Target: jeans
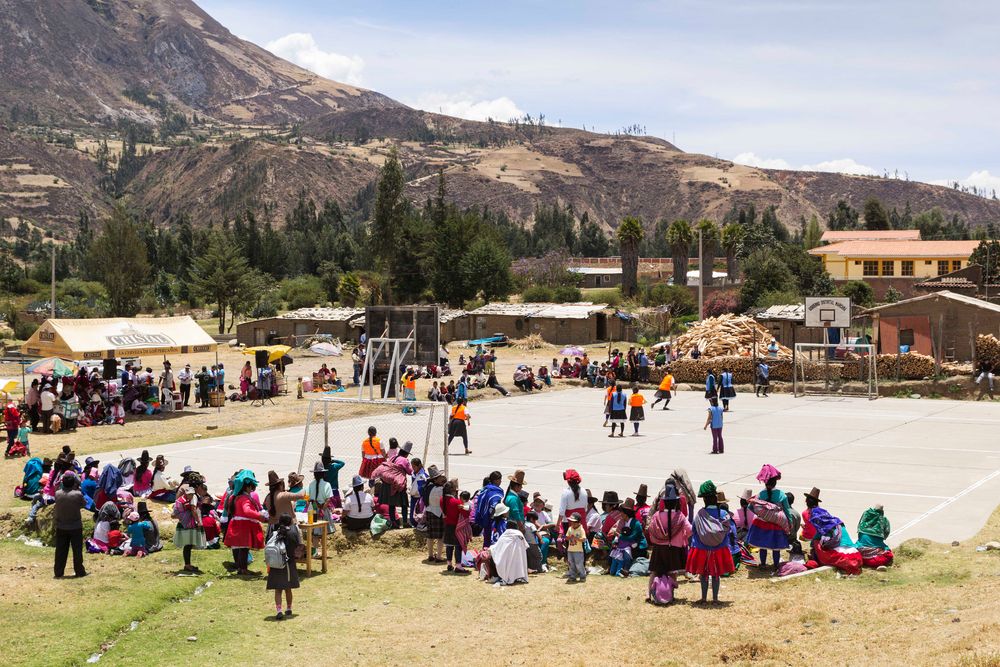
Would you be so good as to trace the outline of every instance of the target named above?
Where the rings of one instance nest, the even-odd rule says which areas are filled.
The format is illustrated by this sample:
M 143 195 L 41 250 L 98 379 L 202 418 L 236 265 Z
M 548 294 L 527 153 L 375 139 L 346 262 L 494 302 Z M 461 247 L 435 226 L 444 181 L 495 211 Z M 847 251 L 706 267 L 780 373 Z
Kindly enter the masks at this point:
M 584 565 L 584 560 L 585 554 L 581 551 L 567 551 L 567 560 L 569 567 L 568 576 L 570 580 L 577 579 L 582 581 L 586 579 L 587 574 Z
M 722 433 L 722 428 L 711 427 L 713 443 L 713 453 L 724 453 L 724 443 Z
M 38 493 L 33 498 L 32 504 L 28 514 L 28 522 L 34 522 L 39 511 L 48 504 L 44 499 L 42 494 Z
M 411 495 L 409 506 L 409 522 L 411 526 L 415 525 L 415 521 L 414 517 L 416 508 L 419 501 L 419 497 L 412 497 Z
M 15 442 L 17 437 L 18 431 L 17 427 L 14 429 L 7 429 L 7 444 L 6 453 L 9 453 Z
M 83 559 L 83 529 L 65 530 L 57 528 L 55 532 L 55 548 L 54 575 L 61 578 L 64 574 L 68 553 L 72 547 L 74 572 L 78 577 L 86 575 Z
M 357 386 L 360 382 L 361 368 L 361 363 L 353 363 L 353 384 Z

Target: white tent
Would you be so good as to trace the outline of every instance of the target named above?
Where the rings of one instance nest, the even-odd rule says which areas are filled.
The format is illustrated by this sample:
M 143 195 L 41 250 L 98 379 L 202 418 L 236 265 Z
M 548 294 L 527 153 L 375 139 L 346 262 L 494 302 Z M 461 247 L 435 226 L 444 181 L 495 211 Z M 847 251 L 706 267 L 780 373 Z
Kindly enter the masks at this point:
M 97 360 L 125 356 L 137 356 L 159 354 L 181 354 L 217 351 L 217 342 L 189 316 L 160 318 L 53 319 L 46 320 L 20 349 L 26 356 L 59 357 L 70 359 Z

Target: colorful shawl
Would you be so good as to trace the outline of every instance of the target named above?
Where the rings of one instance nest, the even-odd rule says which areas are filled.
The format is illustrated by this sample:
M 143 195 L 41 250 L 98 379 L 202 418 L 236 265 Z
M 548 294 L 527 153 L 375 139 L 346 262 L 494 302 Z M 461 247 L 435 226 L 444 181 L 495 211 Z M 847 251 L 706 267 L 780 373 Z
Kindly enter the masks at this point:
M 35 496 L 40 490 L 40 481 L 43 474 L 43 464 L 40 458 L 35 457 L 28 460 L 23 468 L 24 476 L 22 482 L 22 496 Z
M 809 522 L 814 526 L 819 534 L 823 535 L 831 533 L 841 526 L 843 522 L 838 518 L 832 515 L 823 508 L 818 507 L 810 509 Z
M 252 482 L 255 486 L 258 485 L 257 481 L 252 470 L 245 469 L 238 472 L 232 481 L 232 495 L 237 495 L 243 492 L 245 486 L 248 482 Z
M 110 463 L 105 465 L 98 481 L 98 485 L 108 498 L 116 498 L 118 489 L 122 485 L 123 481 L 122 474 L 118 467 Z
M 883 540 L 889 536 L 890 532 L 890 525 L 889 521 L 884 515 L 883 509 L 869 508 L 863 514 L 858 525 L 858 533 L 861 535 L 869 535 Z
M 505 495 L 503 490 L 499 487 L 492 484 L 488 484 L 479 492 L 476 503 L 475 523 L 485 530 L 491 529 L 493 519 L 493 515 L 496 504 L 502 501 Z M 499 532 L 502 534 L 503 530 Z
M 781 472 L 771 464 L 764 464 L 761 469 L 756 478 L 759 481 L 766 484 L 767 481 L 774 478 L 781 478 Z

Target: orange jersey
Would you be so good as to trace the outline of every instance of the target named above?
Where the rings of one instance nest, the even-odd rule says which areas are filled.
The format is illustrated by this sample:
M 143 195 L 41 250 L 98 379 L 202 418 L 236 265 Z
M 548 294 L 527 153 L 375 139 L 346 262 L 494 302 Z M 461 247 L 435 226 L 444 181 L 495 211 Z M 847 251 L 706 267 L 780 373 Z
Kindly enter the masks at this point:
M 377 436 L 373 438 L 367 438 L 362 441 L 362 451 L 363 455 L 377 456 L 381 456 L 382 452 L 380 440 Z
M 672 387 L 673 380 L 673 376 L 668 373 L 663 378 L 659 386 L 659 390 L 670 391 Z
M 632 407 L 640 407 L 646 403 L 645 398 L 641 394 L 635 393 L 637 394 L 632 394 L 629 398 L 629 405 Z
M 451 416 L 454 419 L 462 420 L 464 421 L 468 419 L 468 415 L 464 405 L 461 405 L 453 408 Z

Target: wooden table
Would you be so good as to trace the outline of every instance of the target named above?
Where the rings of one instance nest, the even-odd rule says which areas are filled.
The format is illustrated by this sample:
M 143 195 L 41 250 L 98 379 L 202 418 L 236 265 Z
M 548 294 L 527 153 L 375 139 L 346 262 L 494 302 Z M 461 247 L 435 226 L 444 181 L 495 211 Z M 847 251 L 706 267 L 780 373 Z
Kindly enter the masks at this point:
M 320 538 L 321 544 L 320 554 L 321 564 L 321 572 L 327 573 L 327 564 L 328 550 L 326 537 L 327 527 L 330 522 L 323 520 L 319 520 L 311 523 L 301 522 L 299 524 L 300 533 L 304 531 L 306 551 L 305 556 L 306 576 L 312 576 L 312 557 L 313 529 L 319 528 L 323 530 L 323 534 Z

